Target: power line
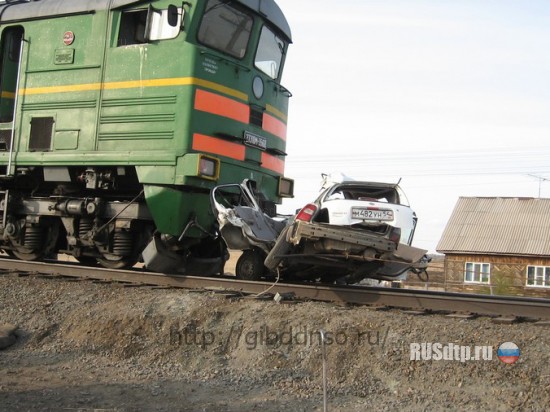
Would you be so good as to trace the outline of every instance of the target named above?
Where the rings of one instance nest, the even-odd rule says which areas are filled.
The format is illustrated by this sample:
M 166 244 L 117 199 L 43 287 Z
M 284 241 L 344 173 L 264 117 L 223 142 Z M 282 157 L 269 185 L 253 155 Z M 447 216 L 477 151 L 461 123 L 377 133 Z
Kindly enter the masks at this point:
M 288 168 L 302 170 L 339 169 L 347 171 L 361 168 L 362 174 L 367 173 L 371 175 L 385 175 L 413 177 L 444 176 L 523 175 L 550 173 L 550 148 L 513 149 L 499 149 L 493 152 L 485 149 L 468 152 L 460 152 L 434 151 L 422 153 L 400 153 L 338 154 L 318 156 L 314 155 L 304 156 L 289 156 L 287 163 Z
M 547 161 L 550 154 L 550 147 L 530 147 L 529 149 L 517 148 L 475 149 L 464 151 L 454 151 L 450 152 L 449 149 L 433 151 L 420 151 L 398 152 L 378 152 L 358 153 L 355 147 L 352 154 L 348 153 L 335 153 L 333 148 L 331 148 L 331 154 L 325 154 L 321 155 L 309 153 L 307 155 L 289 156 L 289 160 L 291 160 L 308 163 L 323 163 L 327 161 L 367 161 L 371 162 L 384 161 L 426 161 L 471 160 L 473 159 L 490 160 L 544 159 Z

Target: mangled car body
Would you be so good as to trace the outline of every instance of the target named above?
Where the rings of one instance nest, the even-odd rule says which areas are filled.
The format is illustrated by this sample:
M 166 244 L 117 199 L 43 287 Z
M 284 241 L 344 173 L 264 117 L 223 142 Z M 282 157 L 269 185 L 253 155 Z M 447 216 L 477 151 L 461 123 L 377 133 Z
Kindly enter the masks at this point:
M 402 279 L 410 271 L 419 273 L 427 267 L 426 251 L 411 246 L 417 220 L 398 184 L 364 182 L 349 180 L 333 181 L 325 177 L 320 195 L 315 201 L 306 205 L 295 216 L 287 218 L 273 218 L 263 213 L 254 194 L 254 189 L 247 184 L 218 186 L 212 193 L 211 200 L 220 225 L 220 232 L 229 248 L 244 250 L 237 264 L 237 276 L 249 279 L 258 279 L 271 273 L 287 279 L 319 280 L 332 282 L 355 283 L 365 278 L 388 280 Z

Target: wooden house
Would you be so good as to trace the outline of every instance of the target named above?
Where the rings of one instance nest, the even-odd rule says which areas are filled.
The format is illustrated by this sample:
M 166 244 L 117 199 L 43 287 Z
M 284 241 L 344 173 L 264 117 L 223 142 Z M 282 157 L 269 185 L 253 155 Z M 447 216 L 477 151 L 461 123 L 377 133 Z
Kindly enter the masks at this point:
M 550 199 L 531 198 L 469 197 L 460 197 L 437 246 L 437 252 L 445 254 L 444 269 L 445 290 L 500 295 L 517 295 L 550 298 Z

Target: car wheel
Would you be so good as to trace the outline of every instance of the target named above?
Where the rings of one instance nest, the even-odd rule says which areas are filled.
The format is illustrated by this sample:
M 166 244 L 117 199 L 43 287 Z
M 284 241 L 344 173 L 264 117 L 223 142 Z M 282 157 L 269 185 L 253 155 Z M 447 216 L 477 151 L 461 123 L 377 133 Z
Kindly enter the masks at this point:
M 237 262 L 236 269 L 236 277 L 240 279 L 247 280 L 260 280 L 264 274 L 266 270 L 263 263 L 265 254 L 258 250 L 251 249 L 249 250 L 245 250 L 240 257 Z

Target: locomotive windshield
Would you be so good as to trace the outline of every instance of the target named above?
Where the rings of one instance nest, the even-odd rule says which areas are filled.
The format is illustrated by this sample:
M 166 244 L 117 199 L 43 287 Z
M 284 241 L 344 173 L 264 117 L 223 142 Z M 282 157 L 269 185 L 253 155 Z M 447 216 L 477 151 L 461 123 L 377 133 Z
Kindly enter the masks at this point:
M 245 56 L 248 43 L 251 35 L 251 31 L 253 23 L 253 18 L 249 15 L 233 7 L 225 2 L 217 0 L 209 0 L 198 32 L 198 40 L 203 44 L 225 53 L 237 58 L 241 59 Z
M 273 79 L 277 78 L 279 74 L 285 46 L 284 42 L 267 27 L 263 26 L 256 55 L 255 62 L 255 66 L 260 70 Z

